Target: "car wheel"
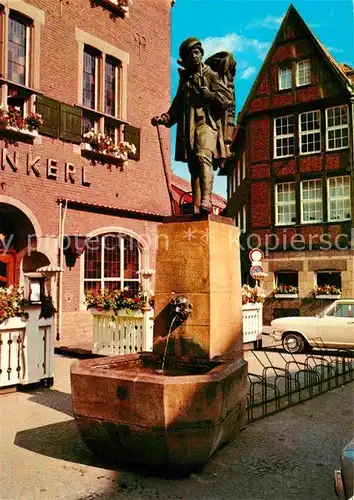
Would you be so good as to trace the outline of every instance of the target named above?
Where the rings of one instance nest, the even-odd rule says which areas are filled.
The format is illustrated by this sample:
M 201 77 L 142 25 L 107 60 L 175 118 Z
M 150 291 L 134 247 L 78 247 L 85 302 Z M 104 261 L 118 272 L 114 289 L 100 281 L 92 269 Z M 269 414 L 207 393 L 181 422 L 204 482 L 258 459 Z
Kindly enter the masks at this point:
M 305 348 L 305 340 L 300 334 L 292 332 L 289 332 L 284 334 L 282 342 L 283 346 L 283 347 L 288 353 L 295 354 L 304 352 Z

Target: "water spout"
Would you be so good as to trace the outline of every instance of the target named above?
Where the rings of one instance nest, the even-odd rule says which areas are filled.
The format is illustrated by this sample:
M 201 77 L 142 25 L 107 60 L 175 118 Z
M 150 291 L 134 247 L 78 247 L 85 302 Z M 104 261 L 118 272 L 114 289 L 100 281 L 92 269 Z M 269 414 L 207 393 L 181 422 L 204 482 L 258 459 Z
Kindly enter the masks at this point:
M 156 370 L 157 373 L 162 374 L 164 370 L 166 360 L 169 341 L 172 330 L 175 323 L 179 323 L 180 324 L 187 320 L 191 312 L 191 305 L 186 297 L 178 296 L 172 299 L 170 303 L 171 313 L 173 316 L 169 329 L 166 341 L 161 370 Z

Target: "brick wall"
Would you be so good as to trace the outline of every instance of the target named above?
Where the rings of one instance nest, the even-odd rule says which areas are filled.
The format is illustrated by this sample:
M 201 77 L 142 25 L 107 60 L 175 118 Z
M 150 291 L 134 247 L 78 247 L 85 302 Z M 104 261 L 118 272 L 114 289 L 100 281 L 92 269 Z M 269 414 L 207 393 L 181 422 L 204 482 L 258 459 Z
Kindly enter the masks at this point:
M 130 160 L 124 168 L 91 162 L 82 156 L 79 146 L 56 139 L 40 136 L 32 144 L 20 142 L 7 148 L 8 154 L 12 159 L 15 152 L 18 156 L 18 168 L 15 173 L 6 161 L 0 172 L 0 201 L 14 199 L 24 204 L 37 220 L 44 236 L 58 236 L 59 218 L 58 198 L 77 200 L 81 202 L 106 205 L 128 210 L 165 215 L 170 214 L 170 205 L 156 130 L 150 123 L 151 117 L 168 109 L 170 102 L 170 0 L 140 0 L 132 4 L 128 18 L 112 18 L 108 10 L 100 6 L 92 8 L 90 0 L 58 3 L 51 0 L 28 0 L 28 3 L 45 11 L 45 24 L 41 27 L 40 58 L 40 90 L 44 95 L 71 105 L 78 104 L 78 47 L 75 37 L 75 29 L 78 28 L 128 53 L 130 57 L 127 73 L 127 121 L 133 125 L 141 128 L 141 153 L 139 161 Z M 65 228 L 67 233 L 84 235 L 102 227 L 114 227 L 127 228 L 139 234 L 155 234 L 156 223 L 131 218 L 127 219 L 89 212 L 68 210 Z M 70 325 L 71 335 L 74 323 L 72 314 L 79 309 L 79 264 L 70 270 L 64 269 L 64 311 L 68 316 L 63 325 Z M 47 159 L 57 160 L 57 179 L 47 179 Z M 40 158 L 36 165 L 40 174 L 36 176 L 32 170 L 27 174 L 27 154 Z M 76 171 L 74 181 L 65 181 L 65 166 L 67 162 L 74 164 Z M 169 162 L 169 130 L 161 130 L 165 157 Z M 137 32 L 146 42 L 145 47 L 139 47 L 136 37 Z M 86 180 L 90 182 L 89 186 L 82 185 L 82 171 L 84 167 Z M 150 266 L 154 267 L 155 254 L 153 249 L 150 256 Z M 0 147 L 5 148 L 5 141 L 0 139 Z

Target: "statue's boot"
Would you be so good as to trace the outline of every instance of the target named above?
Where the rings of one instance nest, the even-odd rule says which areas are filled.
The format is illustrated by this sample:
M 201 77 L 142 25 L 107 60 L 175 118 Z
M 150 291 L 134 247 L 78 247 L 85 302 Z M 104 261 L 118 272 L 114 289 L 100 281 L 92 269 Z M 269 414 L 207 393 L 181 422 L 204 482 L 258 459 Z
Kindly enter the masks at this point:
M 200 213 L 201 195 L 200 184 L 199 177 L 192 176 L 191 178 L 191 182 L 193 201 L 193 212 L 194 214 L 198 214 Z
M 200 211 L 203 213 L 212 213 L 212 194 L 214 174 L 212 170 L 212 159 L 203 155 L 199 157 L 200 159 L 200 182 L 201 198 Z

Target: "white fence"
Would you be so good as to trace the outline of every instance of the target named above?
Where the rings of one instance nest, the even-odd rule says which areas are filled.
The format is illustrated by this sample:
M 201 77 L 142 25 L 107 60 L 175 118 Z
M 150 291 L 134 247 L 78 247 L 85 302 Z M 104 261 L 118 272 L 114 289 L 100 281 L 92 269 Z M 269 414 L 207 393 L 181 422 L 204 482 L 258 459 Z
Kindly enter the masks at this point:
M 53 318 L 45 319 L 39 319 L 40 311 L 40 306 L 29 306 L 26 310 L 29 316 L 28 320 L 22 321 L 20 317 L 11 318 L 0 324 L 0 389 L 6 387 L 20 384 L 24 385 L 38 382 L 44 379 L 48 379 L 53 377 L 53 358 L 54 348 L 53 337 L 54 333 Z
M 255 342 L 261 339 L 262 337 L 263 320 L 262 317 L 263 311 L 263 307 L 262 303 L 254 303 L 252 304 L 246 304 L 242 306 L 243 316 L 243 342 L 246 343 L 251 342 Z
M 91 309 L 93 316 L 93 345 L 92 352 L 97 354 L 108 355 L 118 355 L 133 354 L 143 351 L 152 351 L 153 337 L 153 310 L 141 311 L 142 310 L 130 311 L 122 310 L 112 319 L 113 313 L 108 311 L 98 311 L 95 309 Z

